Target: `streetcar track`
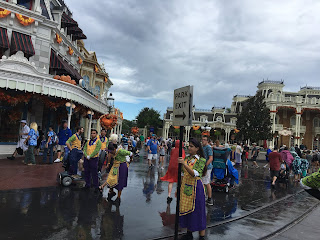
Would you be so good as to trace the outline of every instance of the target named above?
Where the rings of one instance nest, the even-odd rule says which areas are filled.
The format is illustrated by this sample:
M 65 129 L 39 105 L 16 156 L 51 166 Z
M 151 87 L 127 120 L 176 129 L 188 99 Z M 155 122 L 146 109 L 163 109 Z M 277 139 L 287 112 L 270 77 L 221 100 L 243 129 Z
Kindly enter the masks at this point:
M 261 211 L 271 206 L 296 196 L 306 191 L 302 189 L 296 192 L 296 193 L 285 196 L 263 206 L 257 208 L 246 213 L 241 216 L 226 220 L 220 221 L 221 222 L 211 224 L 207 226 L 207 230 L 208 229 L 223 225 L 237 221 L 241 220 L 260 211 Z M 296 221 L 297 221 L 297 217 L 291 223 L 287 224 L 283 227 L 276 231 L 266 236 L 270 237 L 269 238 L 264 237 L 259 239 L 269 239 L 277 233 L 292 224 Z M 153 238 L 148 239 L 150 240 L 159 240 L 173 238 L 175 234 L 170 234 L 170 235 L 159 237 Z M 320 203 L 318 203 L 313 206 L 298 217 L 301 218 L 301 216 L 306 216 L 316 207 L 320 205 Z M 180 236 L 186 233 L 186 231 L 184 231 L 179 233 L 179 237 Z

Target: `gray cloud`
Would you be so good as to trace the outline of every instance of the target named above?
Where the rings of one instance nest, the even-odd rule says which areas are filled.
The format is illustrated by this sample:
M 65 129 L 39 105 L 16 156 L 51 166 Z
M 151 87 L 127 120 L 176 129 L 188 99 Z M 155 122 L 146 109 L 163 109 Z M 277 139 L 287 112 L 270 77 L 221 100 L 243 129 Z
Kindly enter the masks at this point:
M 127 95 L 128 101 L 135 103 L 142 99 L 161 100 L 164 105 L 162 110 L 171 105 L 173 88 L 191 84 L 195 87 L 195 104 L 200 108 L 210 108 L 214 106 L 229 106 L 234 94 L 254 94 L 258 82 L 265 78 L 277 80 L 284 79 L 287 90 L 297 91 L 301 85 L 318 85 L 320 50 L 319 13 L 320 1 L 313 1 L 291 0 L 277 1 L 233 0 L 225 1 L 201 0 L 197 1 L 187 0 L 173 0 L 154 1 L 150 0 L 122 1 L 111 0 L 105 1 L 87 1 L 67 0 L 68 4 L 80 26 L 88 37 L 86 48 L 96 51 L 99 61 L 104 62 L 114 85 L 112 91 L 121 96 Z

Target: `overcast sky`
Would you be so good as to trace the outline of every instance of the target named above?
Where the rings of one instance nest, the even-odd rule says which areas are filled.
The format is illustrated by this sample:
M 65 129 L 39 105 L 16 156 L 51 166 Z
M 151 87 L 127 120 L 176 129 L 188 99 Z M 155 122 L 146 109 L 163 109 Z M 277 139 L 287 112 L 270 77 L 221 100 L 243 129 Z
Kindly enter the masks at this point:
M 188 85 L 194 85 L 194 101 L 197 108 L 210 108 L 214 106 L 230 106 L 234 94 L 255 94 L 257 83 L 264 79 L 285 80 L 285 91 L 298 91 L 301 85 L 320 86 L 319 78 L 320 68 L 320 1 L 314 0 L 267 0 L 263 1 L 251 0 L 139 0 L 93 0 L 87 1 L 65 0 L 73 14 L 73 16 L 88 38 L 85 42 L 87 49 L 96 52 L 99 62 L 104 64 L 114 85 L 111 90 L 115 97 L 116 106 L 120 107 L 126 119 L 134 119 L 143 106 L 153 107 L 163 114 L 168 106 L 172 106 L 174 89 Z

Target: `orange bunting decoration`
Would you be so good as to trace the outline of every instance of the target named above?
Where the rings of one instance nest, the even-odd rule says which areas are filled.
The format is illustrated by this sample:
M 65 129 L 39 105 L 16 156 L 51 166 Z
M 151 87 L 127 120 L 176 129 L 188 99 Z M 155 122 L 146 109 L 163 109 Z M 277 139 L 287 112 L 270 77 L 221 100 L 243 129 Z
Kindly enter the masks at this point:
M 118 115 L 118 109 L 116 107 L 115 111 L 115 115 Z
M 193 126 L 193 130 L 195 130 L 195 131 L 200 129 L 200 126 Z
M 123 119 L 123 114 L 124 113 L 120 112 L 120 117 L 123 121 L 124 117 Z
M 15 14 L 17 18 L 20 23 L 21 24 L 25 26 L 27 26 L 31 24 L 36 20 L 26 16 L 24 16 L 20 14 L 17 13 Z
M 236 133 L 239 133 L 241 131 L 237 129 L 234 129 L 235 134 Z
M 57 33 L 56 34 L 56 41 L 59 45 L 62 41 L 62 37 Z
M 74 51 L 69 45 L 68 49 L 69 47 L 68 53 L 70 54 L 68 55 L 73 55 Z
M 139 128 L 137 127 L 132 127 L 131 129 L 131 133 L 136 134 L 138 134 L 139 130 Z
M 80 65 L 84 62 L 83 61 L 81 57 L 78 57 L 78 62 Z
M 105 114 L 100 117 L 100 123 L 102 127 L 108 130 L 110 130 L 116 126 L 118 117 L 116 116 L 118 115 L 112 114 Z
M 1 8 L 0 9 L 0 18 L 3 18 L 8 16 L 11 12 L 11 11 Z
M 99 70 L 97 66 L 95 64 L 94 69 L 94 71 L 97 73 Z
M 105 84 L 106 83 L 108 82 L 108 78 L 106 76 L 104 79 Z
M 179 126 L 174 126 L 175 129 L 179 129 L 181 127 Z

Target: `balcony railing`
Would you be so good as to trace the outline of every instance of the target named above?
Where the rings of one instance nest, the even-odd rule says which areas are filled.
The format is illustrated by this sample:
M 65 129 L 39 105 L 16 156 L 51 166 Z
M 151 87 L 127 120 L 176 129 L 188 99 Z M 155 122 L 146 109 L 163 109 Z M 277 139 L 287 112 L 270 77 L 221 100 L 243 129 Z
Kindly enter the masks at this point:
M 300 133 L 305 133 L 306 131 L 306 126 L 300 126 Z M 296 127 L 296 125 L 291 125 L 292 130 L 295 131 Z

